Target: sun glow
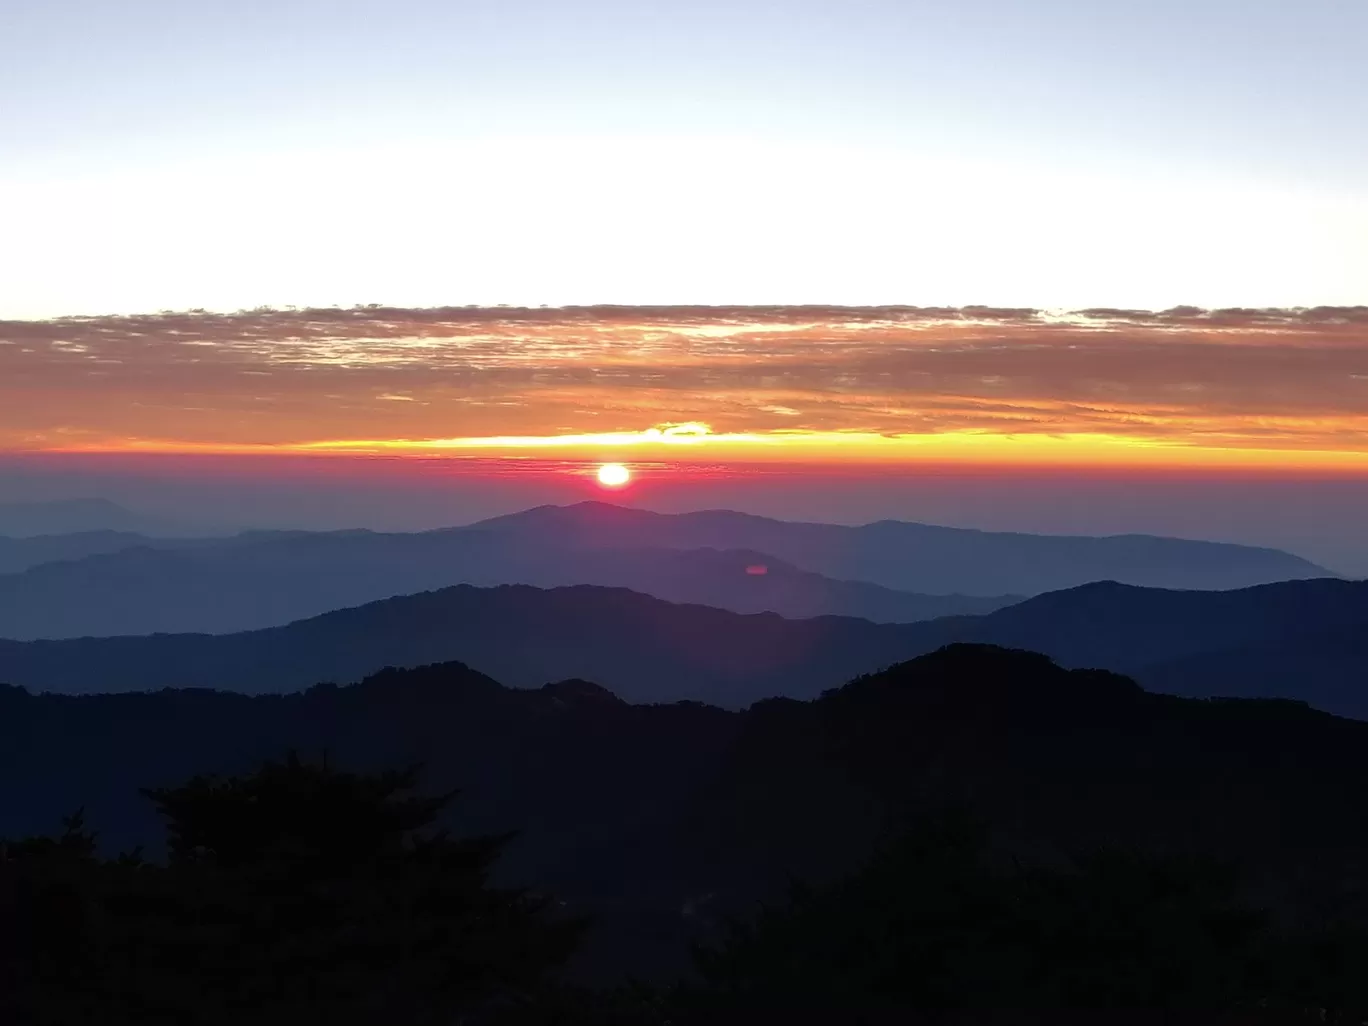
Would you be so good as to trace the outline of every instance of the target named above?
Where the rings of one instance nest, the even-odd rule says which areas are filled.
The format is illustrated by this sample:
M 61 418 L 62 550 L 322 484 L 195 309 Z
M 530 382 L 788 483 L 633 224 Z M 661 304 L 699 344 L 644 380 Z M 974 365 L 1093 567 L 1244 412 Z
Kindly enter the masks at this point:
M 41 447 L 48 452 L 137 452 L 233 454 L 321 454 L 440 458 L 501 457 L 528 461 L 538 459 L 568 460 L 593 467 L 600 486 L 619 489 L 631 481 L 630 469 L 619 461 L 625 449 L 636 450 L 639 457 L 684 466 L 731 460 L 760 464 L 868 464 L 911 469 L 919 465 L 1146 467 L 1268 470 L 1368 472 L 1368 451 L 1218 444 L 1219 440 L 1185 444 L 1172 438 L 1115 435 L 1098 432 L 1045 433 L 968 430 L 883 435 L 864 431 L 813 431 L 713 432 L 707 424 L 660 425 L 643 430 L 583 434 L 425 438 L 358 439 L 275 444 L 222 444 L 136 439 Z
M 627 467 L 619 463 L 610 463 L 599 466 L 597 473 L 597 479 L 604 488 L 621 488 L 630 482 L 631 474 Z

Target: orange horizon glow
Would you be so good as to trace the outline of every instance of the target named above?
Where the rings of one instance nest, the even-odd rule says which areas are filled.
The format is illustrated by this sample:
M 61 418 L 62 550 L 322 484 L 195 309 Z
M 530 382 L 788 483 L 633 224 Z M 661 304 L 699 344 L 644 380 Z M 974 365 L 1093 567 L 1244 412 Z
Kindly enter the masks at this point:
M 854 432 L 713 433 L 705 424 L 664 425 L 639 431 L 551 436 L 503 436 L 433 439 L 367 439 L 275 444 L 220 444 L 146 440 L 46 448 L 32 452 L 54 454 L 279 455 L 416 457 L 462 459 L 495 457 L 580 463 L 597 468 L 625 453 L 661 466 L 687 467 L 721 460 L 762 465 L 854 465 L 915 468 L 920 465 L 1175 469 L 1196 468 L 1368 473 L 1368 452 L 1305 449 L 1201 446 L 1170 441 L 1078 432 L 1066 435 L 1006 434 L 967 431 L 917 435 L 888 435 Z
M 151 453 L 254 456 L 276 454 L 444 459 L 550 460 L 592 468 L 605 462 L 645 461 L 682 470 L 723 461 L 777 467 L 1040 467 L 1368 474 L 1368 308 L 1151 312 L 818 307 L 644 308 L 252 311 L 233 315 L 183 314 L 0 323 L 0 453 Z

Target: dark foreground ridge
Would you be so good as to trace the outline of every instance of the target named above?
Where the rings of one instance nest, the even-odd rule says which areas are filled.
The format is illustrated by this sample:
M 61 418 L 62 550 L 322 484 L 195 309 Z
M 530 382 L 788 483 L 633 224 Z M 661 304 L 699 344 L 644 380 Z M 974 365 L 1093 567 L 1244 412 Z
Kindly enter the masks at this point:
M 1134 853 L 1142 862 L 1103 862 L 1076 897 L 1083 912 L 1106 879 L 1141 888 L 1116 915 L 1131 916 L 1195 882 L 1171 882 L 1146 859 L 1210 860 L 1239 867 L 1227 886 L 1219 874 L 1200 900 L 1257 912 L 1280 931 L 1318 930 L 1363 920 L 1362 852 L 1368 843 L 1368 725 L 1334 718 L 1291 702 L 1189 700 L 1149 694 L 1126 678 L 1099 671 L 1066 671 L 1037 654 L 958 644 L 856 681 L 812 701 L 773 700 L 738 714 L 697 704 L 631 706 L 585 680 L 515 691 L 458 664 L 379 673 L 358 685 L 260 697 L 201 691 L 79 697 L 0 692 L 1 837 L 53 831 L 61 815 L 81 808 L 109 851 L 145 844 L 148 858 L 161 858 L 156 814 L 138 788 L 174 786 L 198 772 L 241 773 L 290 751 L 362 772 L 422 762 L 421 786 L 429 793 L 461 792 L 439 819 L 463 836 L 519 833 L 502 851 L 491 881 L 554 894 L 564 915 L 593 920 L 568 968 L 573 979 L 604 982 L 633 974 L 664 981 L 687 971 L 690 937 L 720 942 L 726 915 L 752 916 L 758 900 L 784 905 L 788 882 L 853 880 L 850 902 L 825 896 L 792 927 L 809 940 L 853 930 L 851 944 L 872 943 L 876 924 L 846 919 L 821 925 L 842 908 L 886 907 L 869 890 L 888 886 L 888 846 L 957 807 L 983 828 L 968 865 L 1038 867 L 1030 885 L 1054 894 L 1050 874 L 1094 866 L 1092 852 Z M 767 933 L 738 947 L 711 980 L 726 991 L 728 974 L 757 1002 L 777 1002 L 791 971 L 810 979 L 825 956 Z M 921 944 L 943 949 L 948 922 L 915 918 L 881 981 L 859 974 L 826 982 L 844 987 L 914 1005 L 933 998 L 886 989 L 912 971 Z M 1161 933 L 1145 959 L 1172 948 L 1162 931 L 1225 950 L 1183 898 L 1173 915 L 1144 927 Z M 1025 1000 L 1005 962 L 986 977 L 1004 1000 Z M 1033 1002 L 1080 1000 L 1058 978 Z M 959 934 L 968 967 L 987 936 Z M 1102 1003 L 1142 999 L 1103 988 Z M 1171 989 L 1141 1002 L 1183 1000 Z M 990 949 L 1009 962 L 1024 949 Z M 997 887 L 989 876 L 964 887 Z

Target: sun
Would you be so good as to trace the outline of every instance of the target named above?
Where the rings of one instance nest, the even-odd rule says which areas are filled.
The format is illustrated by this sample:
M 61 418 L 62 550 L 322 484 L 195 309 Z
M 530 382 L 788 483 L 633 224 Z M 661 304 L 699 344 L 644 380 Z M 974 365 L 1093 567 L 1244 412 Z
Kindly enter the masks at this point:
M 631 474 L 627 467 L 618 463 L 609 463 L 599 466 L 597 473 L 597 479 L 602 486 L 608 488 L 619 488 L 624 486 L 631 480 Z

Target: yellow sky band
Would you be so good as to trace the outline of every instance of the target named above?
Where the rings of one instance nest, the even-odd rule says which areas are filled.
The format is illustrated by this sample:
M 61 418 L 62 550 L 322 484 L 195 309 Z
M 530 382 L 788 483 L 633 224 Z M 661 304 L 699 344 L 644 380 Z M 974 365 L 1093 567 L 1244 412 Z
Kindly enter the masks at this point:
M 762 463 L 835 463 L 914 464 L 923 462 L 1010 465 L 1072 465 L 1106 467 L 1197 467 L 1274 470 L 1324 470 L 1368 473 L 1368 452 L 1203 444 L 1079 432 L 1055 435 L 969 431 L 890 435 L 855 432 L 819 432 L 711 433 L 705 424 L 664 425 L 642 431 L 555 435 L 395 439 L 344 439 L 271 444 L 222 444 L 134 439 L 105 444 L 85 444 L 46 450 L 73 452 L 153 452 L 195 454 L 368 454 L 470 457 L 504 455 L 593 461 L 647 459 L 684 464 L 722 459 Z

